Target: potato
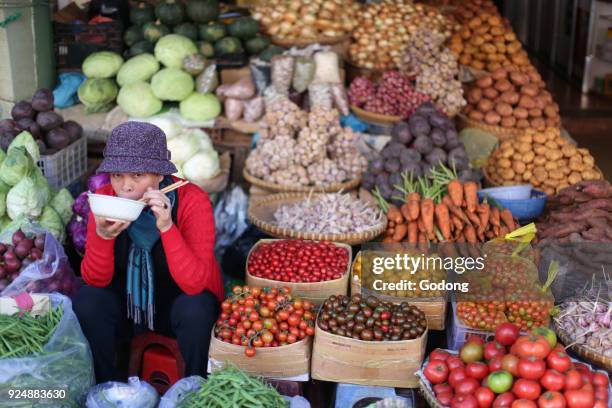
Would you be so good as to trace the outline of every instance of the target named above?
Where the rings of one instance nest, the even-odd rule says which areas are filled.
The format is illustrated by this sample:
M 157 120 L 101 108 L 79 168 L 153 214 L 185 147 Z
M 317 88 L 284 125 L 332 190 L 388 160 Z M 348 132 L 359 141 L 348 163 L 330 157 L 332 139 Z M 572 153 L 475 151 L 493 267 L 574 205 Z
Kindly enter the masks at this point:
M 492 42 L 493 40 L 493 35 L 489 33 L 486 33 L 482 35 L 482 36 L 486 42 Z
M 547 159 L 543 156 L 537 156 L 533 159 L 533 163 L 537 166 L 544 166 L 547 161 Z
M 493 109 L 494 105 L 494 104 L 490 99 L 484 98 L 478 102 L 477 109 L 485 114 Z
M 528 152 L 532 151 L 532 145 L 528 143 L 519 143 L 517 147 L 518 152 L 524 154 Z
M 491 73 L 491 77 L 496 81 L 502 80 L 507 78 L 508 74 L 507 70 L 503 68 L 501 68 L 496 70 Z
M 482 122 L 484 119 L 484 113 L 478 110 L 474 110 L 470 112 L 469 111 L 468 117 L 473 120 L 478 122 Z
M 499 168 L 504 169 L 511 168 L 512 166 L 512 162 L 507 158 L 501 158 L 498 162 L 498 164 Z
M 536 133 L 533 137 L 534 138 L 534 142 L 544 144 L 547 140 L 547 138 L 545 134 L 540 133 Z
M 522 129 L 526 129 L 529 128 L 530 124 L 529 123 L 526 119 L 520 119 L 518 120 L 517 121 L 516 128 Z
M 538 118 L 542 117 L 542 110 L 537 108 L 535 108 L 529 110 L 529 116 L 532 118 Z
M 480 48 L 484 53 L 489 54 L 495 54 L 497 51 L 497 49 L 492 43 L 488 42 L 480 46 Z
M 482 36 L 478 35 L 474 35 L 470 40 L 470 44 L 475 45 L 473 46 L 479 47 L 483 44 L 485 43 L 485 39 Z
M 469 66 L 470 65 L 472 61 L 472 56 L 469 54 L 465 53 L 461 55 L 461 56 L 459 59 L 460 64 L 467 66 Z
M 499 148 L 501 150 L 505 150 L 514 149 L 514 145 L 513 140 L 505 140 L 500 143 Z M 514 153 L 513 151 L 512 155 Z
M 488 54 L 479 51 L 474 54 L 474 58 L 477 60 L 483 61 L 488 59 Z
M 517 53 L 521 48 L 521 43 L 518 41 L 512 41 L 507 47 L 508 53 L 511 54 Z
M 545 153 L 545 157 L 549 160 L 554 161 L 559 160 L 562 156 L 562 154 L 560 150 L 556 149 L 547 149 Z
M 488 87 L 483 90 L 483 95 L 487 98 L 491 100 L 495 100 L 498 97 L 499 93 L 497 90 L 492 87 Z
M 557 186 L 558 182 L 557 180 L 552 178 L 549 176 L 548 178 L 543 181 L 543 183 L 544 185 L 549 187 L 554 188 Z
M 527 169 L 522 173 L 523 180 L 528 181 L 533 177 L 533 174 L 531 170 Z
M 536 118 L 531 120 L 530 125 L 535 129 L 542 130 L 546 128 L 546 122 L 541 118 Z
M 583 156 L 590 155 L 590 153 L 588 149 L 584 148 L 579 148 L 577 149 L 579 153 Z
M 507 50 L 506 45 L 502 42 L 495 42 L 494 44 L 499 54 L 505 54 Z M 503 58 L 503 55 L 500 55 L 500 58 Z
M 522 161 L 522 154 L 518 152 L 515 152 L 513 156 L 512 154 L 511 160 L 514 162 L 515 161 Z M 503 122 L 503 119 L 502 120 Z
M 511 91 L 506 91 L 501 94 L 500 96 L 500 100 L 505 103 L 512 105 L 514 105 L 519 102 L 520 96 L 517 92 Z
M 546 147 L 538 145 L 537 145 L 533 147 L 534 152 L 539 156 L 545 156 L 545 155 L 548 150 Z
M 537 70 L 533 69 L 527 73 L 530 79 L 530 82 L 535 83 L 541 83 L 542 81 L 542 80 L 541 76 Z
M 535 157 L 535 153 L 531 150 L 523 154 L 521 159 L 523 162 L 524 163 L 532 163 Z
M 483 24 L 482 26 L 478 27 L 474 30 L 474 32 L 480 35 L 483 35 L 489 32 L 490 30 L 490 26 L 487 24 Z
M 476 86 L 483 89 L 490 88 L 493 84 L 493 78 L 490 76 L 486 76 L 479 78 L 476 82 Z
M 557 162 L 552 161 L 548 161 L 544 166 L 547 171 L 556 170 L 558 167 L 556 163 Z
M 531 109 L 535 108 L 535 102 L 532 97 L 531 97 L 527 95 L 521 95 L 519 102 L 519 106 L 528 110 Z
M 497 80 L 494 85 L 495 89 L 499 91 L 500 93 L 512 90 L 512 85 L 508 80 L 504 78 L 504 79 Z
M 586 170 L 588 168 L 582 163 L 577 162 L 575 161 L 570 161 L 569 166 L 569 167 L 572 171 L 581 172 Z
M 559 146 L 555 140 L 548 140 L 545 144 L 546 147 L 553 150 L 559 148 Z
M 510 168 L 506 169 L 502 172 L 502 178 L 506 180 L 510 180 L 514 178 L 515 176 L 515 171 Z
M 555 141 L 560 148 L 565 147 L 563 146 L 569 145 L 569 141 L 566 139 L 562 137 L 559 138 L 555 140 Z
M 586 166 L 593 167 L 594 167 L 595 164 L 594 159 L 591 155 L 586 155 L 584 156 L 583 157 L 583 162 Z
M 525 172 L 526 170 L 526 165 L 521 161 L 514 161 L 512 167 L 515 172 L 521 174 Z
M 533 142 L 533 138 L 531 134 L 527 132 L 524 133 L 516 137 L 514 140 L 519 142 L 532 144 Z
M 516 120 L 513 116 L 509 116 L 507 117 L 503 117 L 501 122 L 501 126 L 507 128 L 514 128 L 516 124 Z
M 549 176 L 551 179 L 559 181 L 560 180 L 564 179 L 564 174 L 559 170 L 552 170 L 554 171 L 549 171 Z
M 485 66 L 484 62 L 476 60 L 474 60 L 473 62 L 472 60 L 471 66 L 475 69 L 480 70 L 484 70 Z
M 526 95 L 533 97 L 534 97 L 538 96 L 539 92 L 538 87 L 532 84 L 526 84 L 522 86 L 520 90 L 521 94 Z
M 550 196 L 554 196 L 556 191 L 554 188 L 548 187 L 546 187 L 541 190 L 547 195 Z
M 569 165 L 566 165 L 560 168 L 564 175 L 567 176 L 573 171 L 567 166 Z
M 581 173 L 583 180 L 594 180 L 599 179 L 599 176 L 597 172 L 589 169 L 590 170 L 586 170 Z
M 528 81 L 528 76 L 522 73 L 518 72 L 513 72 L 511 73 L 510 74 L 510 79 L 513 84 L 517 86 L 521 86 L 526 84 Z
M 538 166 L 540 167 L 535 167 L 533 171 L 534 175 L 538 180 L 543 181 L 548 177 L 548 174 L 544 167 Z
M 520 107 L 516 107 L 513 111 L 513 115 L 518 119 L 526 119 L 529 117 L 529 113 L 527 109 Z
M 548 127 L 553 127 L 558 126 L 560 122 L 560 118 L 558 117 L 554 118 L 546 118 L 545 122 Z
M 470 104 L 475 105 L 482 99 L 482 89 L 480 88 L 473 88 L 468 92 L 467 99 L 467 100 Z
M 503 102 L 500 102 L 495 105 L 495 110 L 500 116 L 505 117 L 511 117 L 513 113 L 513 111 L 512 107 L 508 104 Z
M 496 125 L 500 123 L 501 121 L 501 116 L 497 113 L 491 110 L 485 114 L 485 122 L 490 125 Z
M 487 65 L 487 70 L 494 70 L 500 68 L 502 66 L 500 62 L 492 62 Z

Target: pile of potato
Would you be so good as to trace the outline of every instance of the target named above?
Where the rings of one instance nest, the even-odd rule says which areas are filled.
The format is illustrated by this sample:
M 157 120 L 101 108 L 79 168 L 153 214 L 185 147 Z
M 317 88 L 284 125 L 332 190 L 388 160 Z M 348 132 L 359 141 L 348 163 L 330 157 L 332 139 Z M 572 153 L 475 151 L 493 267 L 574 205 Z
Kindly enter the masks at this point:
M 526 52 L 510 27 L 504 24 L 502 17 L 495 14 L 481 13 L 464 24 L 462 28 L 451 37 L 449 47 L 459 59 L 459 63 L 479 71 L 492 72 L 501 67 L 512 65 L 522 68 L 530 66 L 530 62 Z
M 566 139 L 562 137 L 558 128 L 547 128 L 543 131 L 529 129 L 522 135 L 501 143 L 491 156 L 486 167 L 487 175 L 492 182 L 499 185 L 531 184 L 536 188 L 543 191 L 548 195 L 552 195 L 564 188 L 578 183 L 584 180 L 596 180 L 601 179 L 602 175 L 595 167 L 594 159 L 587 149 L 574 146 Z
M 467 97 L 468 105 L 464 108 L 463 113 L 473 120 L 494 126 L 523 129 L 532 128 L 542 130 L 547 127 L 555 127 L 560 125 L 559 106 L 553 100 L 552 96 L 545 88 L 545 84 L 540 75 L 534 67 L 522 73 L 518 68 L 512 66 L 507 68 L 498 68 L 491 74 L 478 79 L 468 88 Z
M 477 17 L 483 13 L 486 13 L 492 15 L 499 15 L 499 12 L 496 6 L 492 0 L 456 0 L 451 4 L 454 8 L 452 15 L 458 21 L 463 24 L 469 22 L 472 18 Z

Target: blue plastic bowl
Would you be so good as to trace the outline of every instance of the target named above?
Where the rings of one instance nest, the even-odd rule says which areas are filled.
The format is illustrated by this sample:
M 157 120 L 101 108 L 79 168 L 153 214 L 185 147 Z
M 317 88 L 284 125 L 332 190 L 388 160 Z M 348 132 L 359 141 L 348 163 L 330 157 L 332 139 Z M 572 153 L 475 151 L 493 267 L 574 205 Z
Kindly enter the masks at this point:
M 536 190 L 532 190 L 531 198 L 525 199 L 496 199 L 489 196 L 487 199 L 489 203 L 498 203 L 501 207 L 509 209 L 514 217 L 518 219 L 521 224 L 529 223 L 540 216 L 544 209 L 546 203 L 547 197 L 546 193 Z M 484 198 L 484 193 L 481 199 L 481 202 Z
M 525 185 L 504 186 L 481 189 L 478 193 L 479 198 L 483 198 L 485 195 L 491 197 L 495 199 L 504 199 L 513 200 L 528 199 L 530 198 L 533 187 L 530 183 Z

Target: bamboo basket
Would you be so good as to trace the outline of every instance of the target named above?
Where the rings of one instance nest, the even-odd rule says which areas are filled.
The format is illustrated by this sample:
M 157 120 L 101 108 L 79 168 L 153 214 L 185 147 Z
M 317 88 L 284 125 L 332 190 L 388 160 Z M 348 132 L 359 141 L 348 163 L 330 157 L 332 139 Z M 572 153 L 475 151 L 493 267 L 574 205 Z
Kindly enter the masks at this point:
M 612 372 L 612 359 L 594 351 L 584 346 L 575 344 L 570 347 L 571 350 L 591 364 L 604 368 L 607 372 Z M 569 334 L 562 329 L 555 320 L 554 325 L 555 331 L 563 344 L 572 344 L 574 341 Z
M 489 125 L 485 123 L 475 121 L 469 118 L 463 114 L 459 114 L 457 117 L 457 128 L 459 131 L 465 128 L 477 128 L 485 131 L 497 137 L 501 141 L 509 140 L 524 133 L 525 129 L 507 128 L 496 126 Z
M 320 36 L 311 38 L 304 38 L 286 39 L 275 37 L 271 37 L 272 43 L 278 46 L 286 48 L 297 47 L 306 47 L 312 44 L 331 45 L 335 45 L 341 43 L 350 39 L 350 34 L 345 34 L 345 35 L 337 37 Z
M 277 227 L 274 223 L 274 214 L 279 206 L 289 204 L 294 204 L 303 201 L 308 198 L 309 194 L 299 193 L 280 193 L 268 196 L 250 204 L 248 210 L 248 218 L 250 222 L 264 232 L 274 237 L 281 238 L 294 238 L 319 241 L 329 241 L 343 243 L 351 245 L 358 245 L 371 240 L 377 237 L 385 231 L 387 223 L 386 219 L 383 217 L 380 222 L 369 230 L 364 232 L 354 233 L 329 234 L 323 233 L 306 232 Z
M 371 123 L 382 125 L 393 125 L 403 119 L 399 116 L 394 116 L 386 115 L 370 112 L 360 108 L 355 105 L 351 105 L 350 107 L 357 117 L 366 122 Z
M 419 389 L 421 393 L 431 408 L 446 408 L 440 404 L 436 398 L 432 391 L 425 383 L 420 377 L 419 380 Z
M 340 183 L 323 186 L 310 186 L 288 185 L 283 185 L 270 182 L 260 179 L 252 175 L 250 175 L 245 167 L 243 170 L 243 176 L 250 184 L 269 191 L 276 192 L 295 192 L 306 193 L 313 192 L 334 193 L 336 192 L 353 190 L 359 186 L 361 182 L 361 178 L 359 178 Z
M 247 259 L 247 270 L 246 275 L 247 285 L 251 286 L 266 287 L 280 287 L 282 286 L 291 288 L 291 293 L 294 295 L 310 301 L 316 305 L 320 305 L 328 298 L 333 295 L 347 295 L 352 257 L 352 250 L 350 246 L 342 243 L 334 243 L 334 245 L 347 249 L 349 256 L 346 270 L 341 278 L 333 280 L 317 282 L 286 282 L 260 278 L 252 275 L 248 273 L 249 259 L 254 250 L 262 244 L 278 241 L 274 239 L 262 239 L 255 244 L 249 253 Z

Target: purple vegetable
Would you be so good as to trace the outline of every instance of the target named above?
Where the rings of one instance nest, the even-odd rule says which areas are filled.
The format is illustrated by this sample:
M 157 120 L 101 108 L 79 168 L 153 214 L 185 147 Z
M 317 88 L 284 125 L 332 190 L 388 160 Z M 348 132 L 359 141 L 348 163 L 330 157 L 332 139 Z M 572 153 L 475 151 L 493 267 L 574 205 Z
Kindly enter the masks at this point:
M 110 177 L 108 173 L 101 173 L 95 175 L 91 177 L 90 178 L 88 182 L 88 187 L 89 191 L 94 192 L 98 189 L 110 183 Z
M 72 208 L 74 213 L 86 219 L 89 217 L 90 209 L 88 199 L 87 192 L 83 192 L 78 196 L 73 204 Z
M 86 220 L 76 221 L 78 220 L 74 219 L 68 224 L 68 232 L 76 249 L 82 252 L 85 248 L 87 231 L 87 224 Z

